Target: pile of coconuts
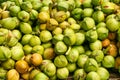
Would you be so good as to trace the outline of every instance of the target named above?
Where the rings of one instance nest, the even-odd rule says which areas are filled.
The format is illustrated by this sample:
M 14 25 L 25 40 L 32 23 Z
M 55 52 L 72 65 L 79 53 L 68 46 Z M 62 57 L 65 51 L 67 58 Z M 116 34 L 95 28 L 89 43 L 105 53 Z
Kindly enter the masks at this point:
M 120 0 L 0 0 L 0 80 L 107 80 L 110 78 L 110 74 L 109 70 L 114 70 L 120 73 Z

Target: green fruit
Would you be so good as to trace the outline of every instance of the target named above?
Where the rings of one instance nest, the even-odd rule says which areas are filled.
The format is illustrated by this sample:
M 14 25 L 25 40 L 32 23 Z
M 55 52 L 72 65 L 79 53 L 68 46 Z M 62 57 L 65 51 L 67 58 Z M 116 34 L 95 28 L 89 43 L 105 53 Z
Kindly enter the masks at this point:
M 6 70 L 2 67 L 0 67 L 0 79 L 5 80 L 6 78 L 7 70 Z
M 67 66 L 68 62 L 65 56 L 63 55 L 57 55 L 59 56 L 55 57 L 54 62 L 55 66 L 58 67 L 63 67 Z
M 104 52 L 103 54 L 102 50 L 95 50 L 91 53 L 90 57 L 95 59 L 98 63 L 102 61 L 104 57 Z
M 12 47 L 11 51 L 12 57 L 11 55 L 12 59 L 17 60 L 19 60 L 23 58 L 24 54 L 24 52 L 22 48 L 18 46 L 13 46 L 15 47 Z
M 30 12 L 30 19 L 32 20 L 36 20 L 38 17 L 38 12 L 36 10 L 32 9 Z
M 44 50 L 43 57 L 45 59 L 53 59 L 55 56 L 54 49 L 52 48 L 47 48 Z
M 3 62 L 2 62 L 1 66 L 5 68 L 3 69 L 13 69 L 15 65 L 15 61 L 13 59 L 9 59 L 7 60 Z
M 42 32 L 41 30 L 40 37 L 41 42 L 47 42 L 51 40 L 52 38 L 52 34 L 48 31 L 47 30 L 43 30 Z
M 15 6 L 12 6 L 9 8 L 10 12 L 11 17 L 12 16 L 16 16 L 17 17 L 18 12 L 22 11 L 21 10 L 19 6 L 13 5 Z
M 87 0 L 83 1 L 82 5 L 83 5 L 84 8 L 91 8 L 92 6 L 92 0 Z
M 64 79 L 68 78 L 69 74 L 69 72 L 67 68 L 65 67 L 57 69 L 57 77 L 60 79 Z
M 118 21 L 116 19 L 112 18 L 110 20 L 109 18 L 106 22 L 106 27 L 107 27 L 109 31 L 114 32 L 118 30 L 120 26 Z
M 103 58 L 102 65 L 106 68 L 110 68 L 114 67 L 115 64 L 115 60 L 113 56 L 109 55 L 108 55 Z
M 81 26 L 83 29 L 84 30 L 89 30 L 93 28 L 94 26 L 95 28 L 95 23 L 94 19 L 89 17 L 85 17 L 82 22 L 81 25 Z
M 86 77 L 86 80 L 101 80 L 101 77 L 100 79 L 101 75 L 100 77 L 97 72 L 92 71 L 88 73 Z
M 75 70 L 75 71 L 73 75 L 73 79 L 76 80 L 85 80 L 87 73 L 83 70 L 85 69 L 79 69 Z
M 37 53 L 43 55 L 44 51 L 44 47 L 40 45 L 35 45 L 37 46 L 33 46 L 32 51 L 32 53 Z
M 29 45 L 32 46 L 40 45 L 41 43 L 40 38 L 39 37 L 34 35 L 34 36 L 31 37 L 29 41 Z
M 81 46 L 73 46 L 73 48 L 77 49 L 79 53 L 80 54 L 84 54 L 85 52 L 85 51 L 84 47 L 80 45 Z
M 20 24 L 20 29 L 22 33 L 27 34 L 32 33 L 32 28 L 30 24 L 28 23 L 23 22 L 21 23 Z
M 91 8 L 84 8 L 82 13 L 82 17 L 91 17 L 93 13 L 94 10 Z
M 32 9 L 32 3 L 29 1 L 26 1 L 22 2 L 22 4 L 20 6 L 22 9 L 28 12 L 30 12 Z
M 95 11 L 92 15 L 92 16 L 96 23 L 97 22 L 98 23 L 104 21 L 105 19 L 104 13 L 101 11 Z
M 77 65 L 81 68 L 83 68 L 88 58 L 88 56 L 84 54 L 80 54 L 82 55 L 79 55 L 77 62 Z
M 90 42 L 94 42 L 98 39 L 98 35 L 96 30 L 88 30 L 85 34 L 85 36 L 86 40 Z
M 16 28 L 17 24 L 14 18 L 9 17 L 7 18 L 2 19 L 1 24 L 4 28 L 9 29 L 11 30 Z
M 71 13 L 74 19 L 79 20 L 81 19 L 82 13 L 82 9 L 80 8 L 76 8 L 74 9 L 73 9 Z
M 98 67 L 98 64 L 96 60 L 92 58 L 91 58 L 87 59 L 87 60 L 84 65 L 84 68 L 86 72 L 97 71 Z
M 30 72 L 29 77 L 30 78 L 28 79 L 33 80 L 36 75 L 40 72 L 38 69 L 34 69 Z
M 109 79 L 110 75 L 107 69 L 103 67 L 99 67 L 97 71 L 98 75 L 99 75 L 101 80 L 105 80 Z
M 44 73 L 46 74 L 50 77 L 55 75 L 56 73 L 56 66 L 52 63 L 48 63 L 44 69 Z
M 33 80 L 49 80 L 49 77 L 45 74 L 42 72 L 40 72 L 34 76 Z
M 30 16 L 28 12 L 24 11 L 20 11 L 19 13 L 18 11 L 18 18 L 24 22 L 30 21 L 29 20 Z
M 67 68 L 69 71 L 70 72 L 74 72 L 77 68 L 76 64 L 74 63 L 68 63 Z
M 54 49 L 56 54 L 65 54 L 66 50 L 67 52 L 67 47 L 64 42 L 60 41 L 59 41 L 55 44 L 55 48 Z
M 109 30 L 105 27 L 101 27 L 97 28 L 98 39 L 103 40 L 107 38 L 108 36 Z
M 28 44 L 30 40 L 33 35 L 31 34 L 26 34 L 22 36 L 22 40 L 21 41 L 22 45 L 24 45 Z
M 71 50 L 67 52 L 66 57 L 68 61 L 72 63 L 77 61 L 79 56 L 79 53 L 77 49 L 76 48 L 72 48 Z
M 23 48 L 25 55 L 31 54 L 32 50 L 32 47 L 29 45 L 24 45 Z
M 55 35 L 54 35 L 52 39 L 52 43 L 55 44 L 58 42 L 63 40 L 64 35 L 62 34 L 57 34 Z
M 9 48 L 4 46 L 0 46 L 0 61 L 4 61 L 9 59 L 11 56 L 11 52 Z
M 102 49 L 102 44 L 100 40 L 96 40 L 95 42 L 89 44 L 91 50 L 98 50 Z
M 59 11 L 67 11 L 69 9 L 69 5 L 67 1 L 60 1 L 59 3 L 58 1 L 57 7 Z

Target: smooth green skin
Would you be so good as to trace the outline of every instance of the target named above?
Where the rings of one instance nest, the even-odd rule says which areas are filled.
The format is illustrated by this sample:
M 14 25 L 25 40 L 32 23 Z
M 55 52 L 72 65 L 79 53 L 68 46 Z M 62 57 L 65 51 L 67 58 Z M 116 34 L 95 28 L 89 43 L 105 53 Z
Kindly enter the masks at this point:
M 98 27 L 100 28 L 96 28 L 98 29 L 96 30 L 98 35 L 98 39 L 103 40 L 107 38 L 108 36 L 109 30 L 105 27 Z
M 59 56 L 55 57 L 54 62 L 55 66 L 61 68 L 62 67 L 66 67 L 68 64 L 68 62 L 65 56 L 63 55 L 57 55 Z
M 120 4 L 120 0 L 110 0 L 113 2 L 117 4 Z
M 101 6 L 101 10 L 106 14 L 110 14 L 114 12 L 114 6 L 112 2 L 106 1 L 107 2 L 103 2 Z M 109 7 L 104 7 L 107 6 Z
M 97 71 L 98 67 L 99 67 L 97 61 L 96 60 L 92 58 L 88 58 L 84 65 L 84 69 L 86 72 Z
M 16 38 L 19 40 L 21 39 L 22 35 L 20 31 L 16 29 L 15 28 L 12 32 L 12 33 L 15 37 Z
M 55 53 L 60 55 L 61 54 L 65 54 L 66 50 L 67 52 L 67 47 L 64 42 L 60 41 L 59 41 L 55 44 L 54 51 L 55 49 Z
M 2 67 L 0 67 L 0 79 L 1 79 L 5 80 L 7 72 L 7 70 L 6 70 Z
M 11 51 L 12 57 L 11 55 L 12 59 L 17 60 L 19 60 L 23 58 L 24 54 L 24 52 L 22 48 L 18 46 L 13 46 L 15 47 L 12 47 Z
M 92 0 L 92 4 L 95 6 L 99 6 L 101 4 L 102 0 Z
M 52 63 L 48 63 L 44 69 L 44 73 L 46 74 L 50 77 L 55 75 L 56 73 L 56 66 Z
M 33 48 L 29 45 L 24 45 L 23 48 L 25 55 L 27 55 L 31 53 L 32 49 Z
M 75 71 L 73 75 L 74 80 L 85 80 L 87 73 L 83 70 L 85 69 L 79 69 L 75 70 Z
M 39 9 L 41 8 L 43 4 L 38 0 L 38 1 L 33 0 L 32 3 L 32 5 L 33 9 L 37 10 L 41 10 Z
M 0 46 L 0 61 L 4 61 L 9 59 L 11 56 L 11 52 L 9 48 L 4 46 Z
M 94 10 L 91 8 L 85 8 L 84 10 L 83 8 L 82 15 L 83 19 L 85 17 L 91 17 L 93 13 Z
M 70 24 L 76 24 L 77 23 L 75 19 L 71 17 L 69 17 L 67 22 Z
M 49 77 L 45 74 L 42 72 L 40 72 L 34 76 L 33 80 L 49 80 Z
M 78 32 L 80 28 L 81 28 L 79 24 L 75 23 L 73 24 L 71 24 L 70 27 L 72 29 L 76 32 Z
M 101 80 L 101 77 L 100 79 L 101 75 L 100 77 L 97 72 L 92 71 L 88 73 L 86 77 L 86 80 Z
M 103 67 L 107 68 L 111 68 L 114 67 L 115 64 L 115 60 L 113 56 L 109 55 L 108 55 L 106 56 L 105 56 L 102 62 Z
M 96 30 L 88 30 L 85 34 L 85 36 L 86 40 L 90 42 L 94 42 L 98 39 L 98 35 Z
M 106 27 L 106 23 L 105 22 L 101 22 L 97 24 L 96 27 L 96 28 L 105 27 Z
M 91 50 L 86 50 L 85 53 L 85 55 L 90 56 L 92 52 Z
M 99 75 L 101 80 L 108 80 L 110 76 L 110 75 L 107 69 L 103 67 L 99 67 L 97 71 L 98 75 Z
M 62 41 L 64 36 L 63 34 L 57 34 L 55 35 L 54 35 L 52 39 L 52 43 L 55 44 L 59 41 Z
M 33 47 L 32 50 L 33 53 L 38 53 L 42 55 L 43 55 L 44 51 L 44 47 L 41 45 L 37 45 Z
M 59 11 L 57 12 L 56 12 L 54 17 L 58 22 L 62 22 L 66 20 L 67 16 L 67 14 L 63 11 Z
M 102 49 L 102 44 L 100 40 L 96 40 L 95 42 L 89 44 L 91 50 L 98 50 Z
M 89 17 L 85 17 L 82 22 L 81 25 L 82 29 L 87 31 L 88 30 L 93 29 L 91 28 L 95 27 L 95 23 L 94 19 Z
M 47 48 L 48 48 L 52 47 L 52 43 L 50 41 L 48 42 L 40 44 L 46 49 Z
M 20 31 L 25 34 L 33 33 L 32 32 L 32 28 L 30 24 L 25 22 L 21 22 L 23 23 L 20 23 Z
M 15 65 L 15 61 L 13 59 L 9 59 L 5 61 L 3 62 L 2 62 L 1 66 L 5 68 L 4 69 L 10 70 L 8 69 L 13 69 Z
M 109 31 L 114 32 L 118 30 L 120 26 L 118 21 L 116 19 L 112 18 L 110 20 L 109 18 L 106 22 L 106 27 L 107 27 Z
M 81 19 L 82 13 L 82 9 L 80 8 L 76 8 L 72 10 L 71 15 L 72 15 L 74 19 L 79 20 Z
M 50 77 L 50 80 L 57 80 L 57 75 L 55 73 L 55 75 Z
M 47 42 L 51 40 L 52 38 L 52 34 L 48 31 L 47 30 L 43 30 L 42 32 L 41 30 L 40 37 L 41 42 Z
M 63 33 L 65 35 L 75 34 L 74 30 L 70 28 L 66 28 Z
M 79 54 L 78 50 L 74 48 L 72 48 L 66 55 L 67 60 L 72 63 L 76 62 L 78 60 Z
M 22 36 L 22 40 L 21 41 L 22 45 L 24 45 L 28 44 L 30 39 L 33 35 L 29 34 L 26 34 Z
M 94 50 L 94 52 L 93 50 L 90 56 L 90 57 L 95 59 L 98 63 L 102 61 L 104 57 L 104 54 L 102 50 Z
M 30 12 L 30 19 L 32 20 L 36 20 L 38 17 L 38 12 L 36 10 L 32 9 Z
M 83 68 L 88 58 L 88 56 L 84 54 L 80 54 L 82 55 L 79 55 L 77 62 L 77 65 L 81 68 Z
M 84 43 L 85 39 L 85 35 L 83 33 L 79 32 L 74 34 L 76 35 L 76 40 L 75 45 L 80 45 Z
M 24 1 L 26 2 L 22 2 L 22 4 L 20 6 L 22 9 L 28 12 L 30 12 L 32 9 L 32 3 L 29 1 Z
M 13 18 L 9 17 L 7 18 L 2 19 L 1 24 L 4 28 L 12 30 L 16 28 L 17 24 L 15 20 Z
M 82 4 L 84 8 L 91 8 L 92 6 L 91 2 L 92 4 L 92 0 L 85 0 L 85 2 L 84 0 Z
M 33 47 L 34 46 L 42 44 L 41 43 L 41 41 L 39 37 L 35 35 L 31 37 L 29 41 L 29 45 Z
M 25 22 L 29 21 L 30 17 L 29 13 L 25 11 L 21 11 L 19 12 L 18 13 L 18 18 L 24 22 Z
M 42 1 L 43 6 L 50 6 L 48 5 L 53 3 L 52 0 L 46 0 Z
M 17 17 L 18 12 L 22 11 L 21 10 L 19 6 L 13 5 L 15 6 L 12 6 L 9 8 L 10 12 L 11 17 L 12 16 L 16 16 Z
M 61 11 L 67 11 L 69 9 L 69 5 L 67 1 L 60 1 L 62 2 L 58 2 L 57 7 L 58 10 Z
M 84 54 L 85 52 L 85 50 L 83 46 L 79 45 L 80 46 L 74 46 L 72 47 L 78 50 L 79 54 Z
M 69 70 L 65 67 L 61 68 L 58 68 L 57 71 L 57 77 L 60 79 L 64 79 L 68 78 L 69 74 Z
M 103 22 L 105 19 L 104 13 L 101 11 L 96 11 L 92 14 L 92 18 L 96 21 L 94 22 L 100 23 L 98 22 Z
M 69 71 L 70 72 L 74 72 L 77 68 L 76 63 L 69 63 L 67 66 L 67 68 Z

